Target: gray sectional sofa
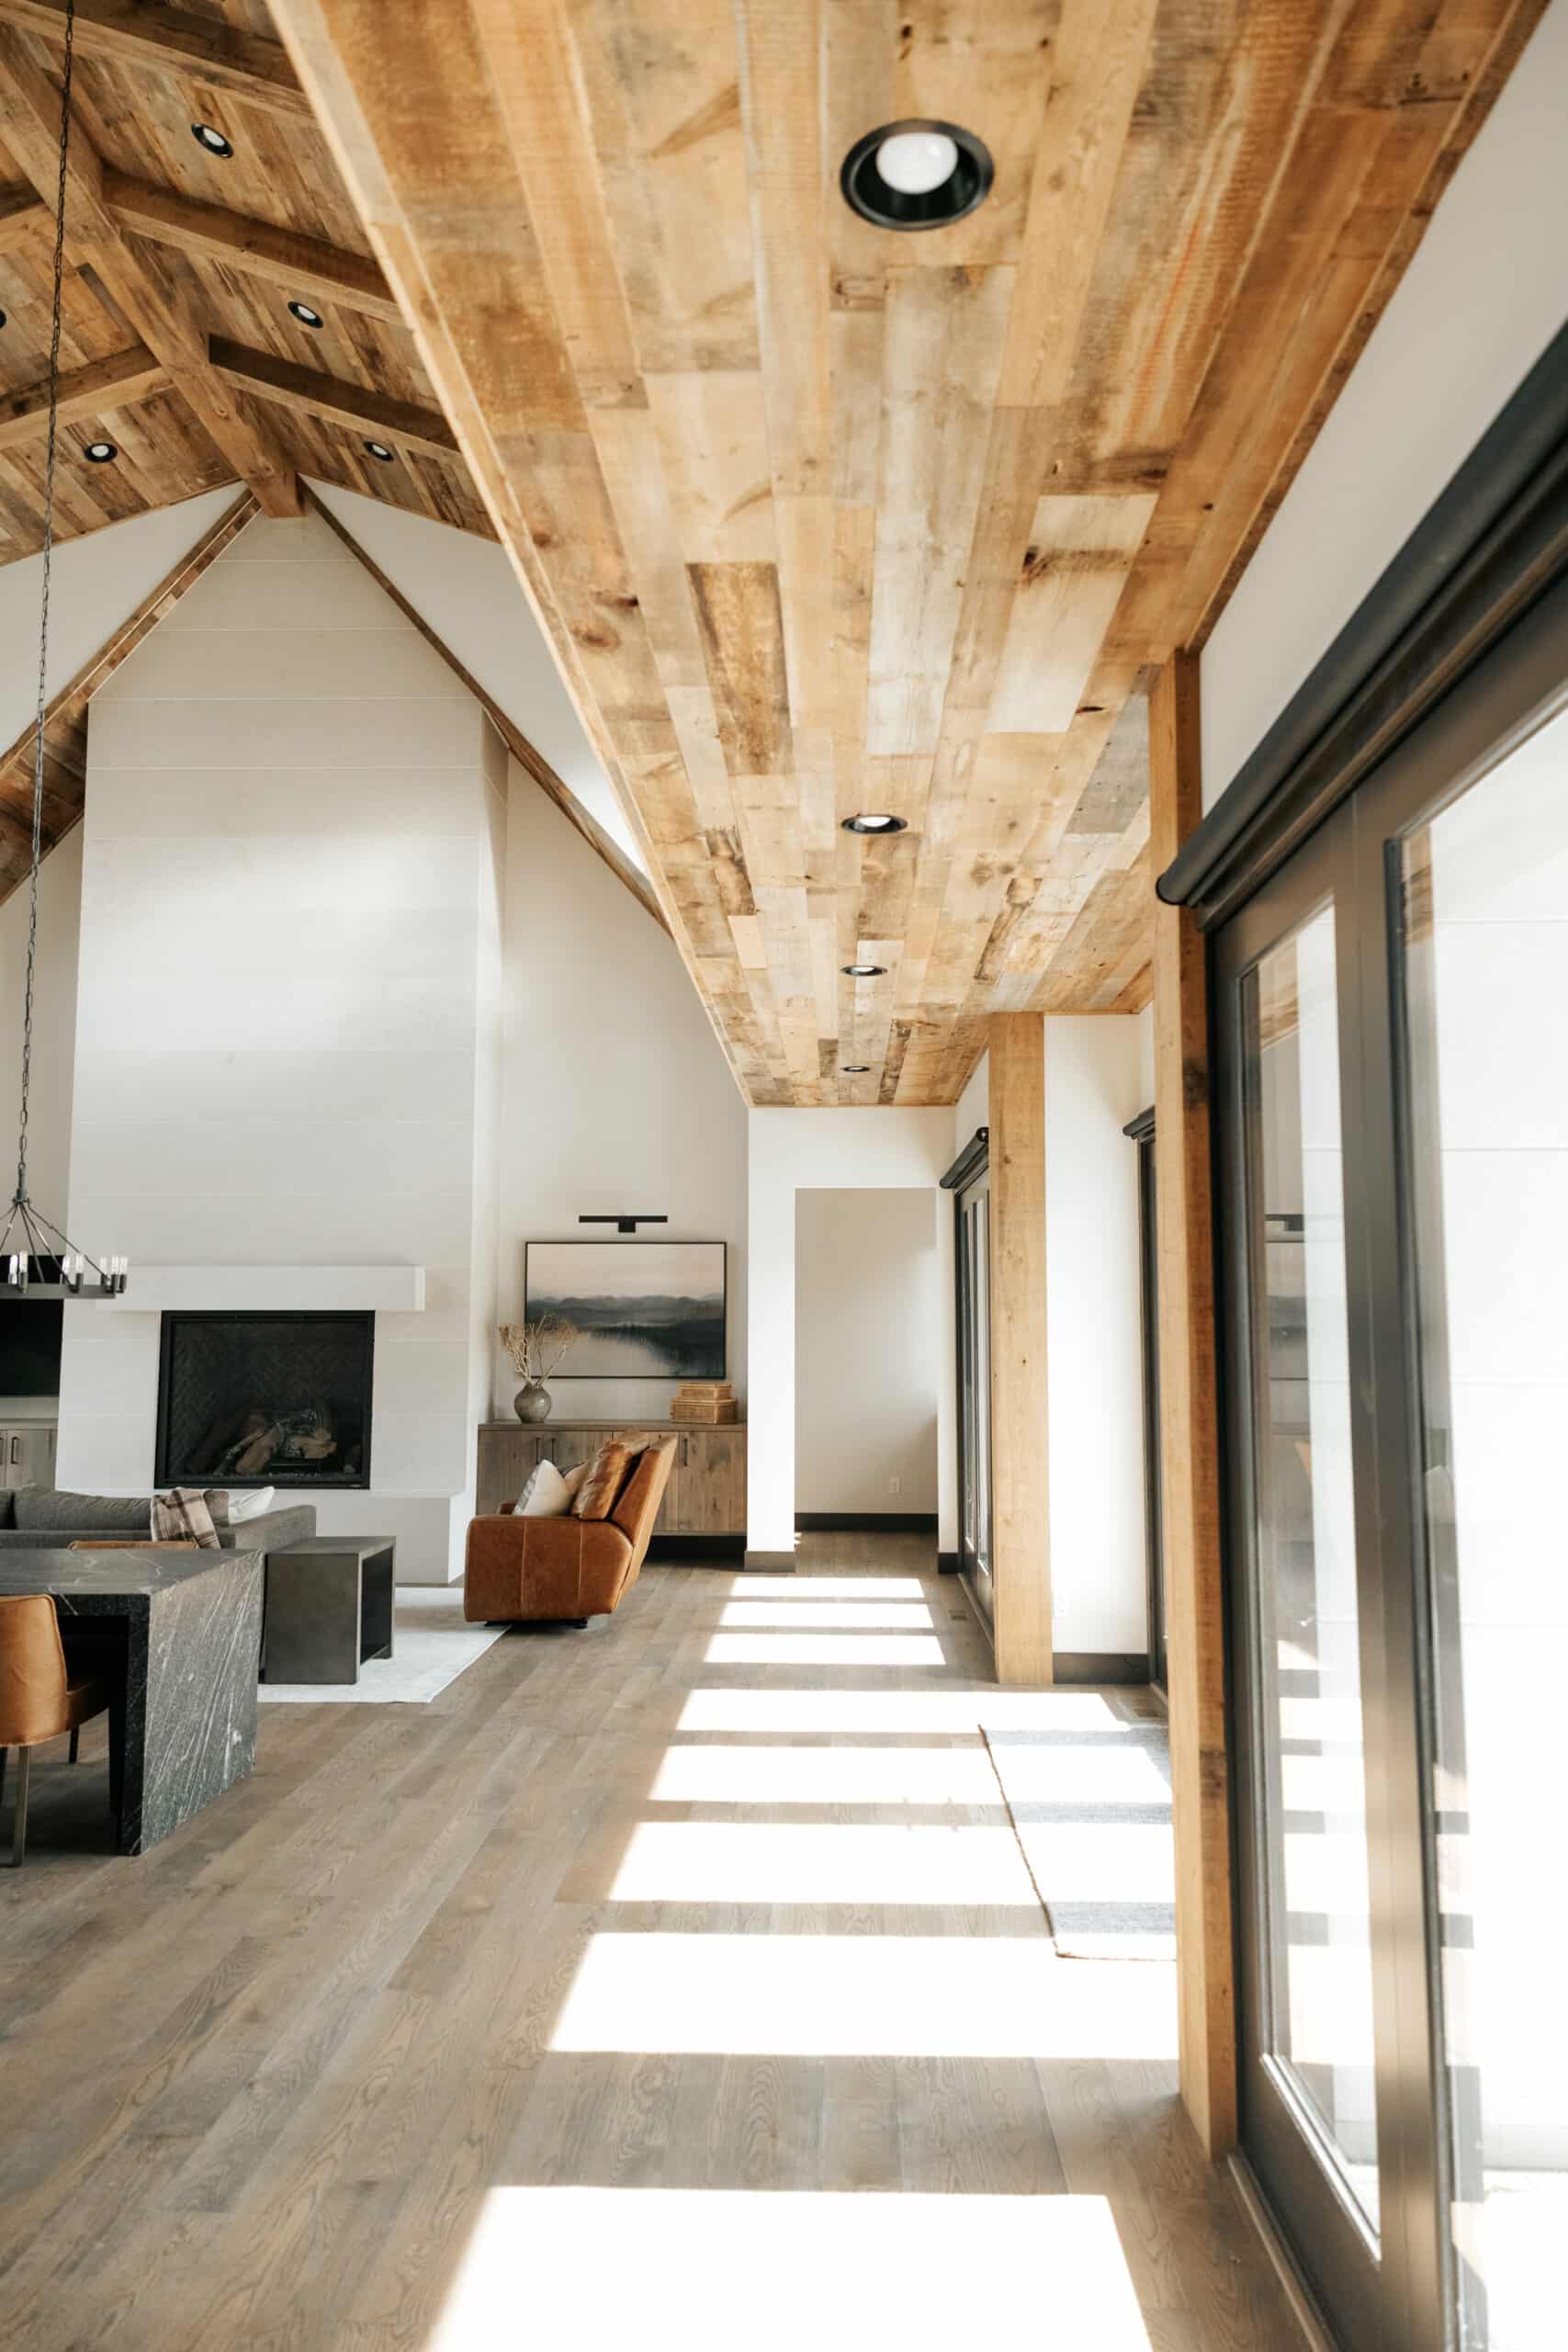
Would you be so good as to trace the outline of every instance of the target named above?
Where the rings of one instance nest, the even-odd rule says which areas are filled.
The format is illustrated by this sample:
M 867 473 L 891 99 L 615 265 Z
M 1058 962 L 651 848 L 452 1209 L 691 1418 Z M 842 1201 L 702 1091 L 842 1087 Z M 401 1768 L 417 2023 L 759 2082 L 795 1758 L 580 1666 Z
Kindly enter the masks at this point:
M 148 1537 L 149 1498 L 100 1497 L 39 1487 L 11 1490 L 0 1489 L 0 1549 L 58 1548 L 96 1537 Z M 316 1530 L 315 1506 L 307 1503 L 275 1509 L 256 1518 L 217 1530 L 222 1548 L 266 1553 L 313 1535 Z

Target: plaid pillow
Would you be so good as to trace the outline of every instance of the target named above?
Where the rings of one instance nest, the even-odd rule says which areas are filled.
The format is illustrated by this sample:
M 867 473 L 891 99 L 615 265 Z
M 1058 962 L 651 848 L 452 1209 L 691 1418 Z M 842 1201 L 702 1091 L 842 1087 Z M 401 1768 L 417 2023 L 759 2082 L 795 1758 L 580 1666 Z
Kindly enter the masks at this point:
M 151 1504 L 151 1536 L 155 1541 L 192 1540 L 202 1548 L 222 1548 L 202 1489 L 174 1487 L 165 1495 L 153 1495 Z

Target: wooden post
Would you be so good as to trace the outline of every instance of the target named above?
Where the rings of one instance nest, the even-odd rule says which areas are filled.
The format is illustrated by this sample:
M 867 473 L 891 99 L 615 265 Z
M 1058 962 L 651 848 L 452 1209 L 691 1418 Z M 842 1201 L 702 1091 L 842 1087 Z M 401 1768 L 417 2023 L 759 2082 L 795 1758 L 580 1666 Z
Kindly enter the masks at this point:
M 1218 2159 L 1234 2145 L 1236 2127 L 1236 2057 L 1231 1904 L 1230 1800 L 1224 1702 L 1224 1620 L 1222 1579 L 1216 1329 L 1213 1243 L 1206 959 L 1203 941 L 1188 911 L 1158 903 L 1154 932 L 1155 1088 L 1163 1537 L 1175 1845 L 1180 2083 L 1184 2101 L 1208 2156 Z M 1197 657 L 1178 651 L 1155 684 L 1150 710 L 1151 865 L 1156 876 L 1168 864 L 1202 813 Z
M 1003 1684 L 1046 1686 L 1053 1680 L 1047 1467 L 1043 1015 L 1010 1012 L 989 1020 L 990 1319 L 993 1503 L 993 1594 L 995 1654 L 998 1679 Z

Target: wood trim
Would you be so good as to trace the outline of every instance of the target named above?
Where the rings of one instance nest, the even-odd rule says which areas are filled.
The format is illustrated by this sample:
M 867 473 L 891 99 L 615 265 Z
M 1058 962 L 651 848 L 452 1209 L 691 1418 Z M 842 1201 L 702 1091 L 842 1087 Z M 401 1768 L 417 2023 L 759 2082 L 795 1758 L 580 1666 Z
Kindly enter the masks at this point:
M 269 514 L 290 515 L 299 512 L 296 473 L 266 433 L 243 413 L 208 368 L 204 330 L 183 298 L 171 292 L 151 274 L 124 238 L 103 201 L 103 164 L 79 121 L 73 128 L 65 197 L 68 250 L 85 277 L 170 372 L 171 381 L 219 450 Z M 0 136 L 45 203 L 53 208 L 59 175 L 59 92 L 33 63 L 21 35 L 0 22 Z
M 1028 1012 L 996 1015 L 987 1023 L 989 1054 L 990 1296 L 993 1487 L 993 1635 L 999 1682 L 1046 1687 L 1054 1681 L 1048 1503 L 1044 1142 L 1044 1016 Z
M 47 783 L 56 816 L 46 828 L 45 854 L 81 819 L 85 786 L 85 740 L 87 707 L 92 697 L 258 513 L 258 500 L 247 489 L 204 533 L 114 631 L 97 651 L 48 703 L 45 719 Z M 31 722 L 0 756 L 0 904 L 22 877 L 16 865 L 17 845 L 30 848 L 33 753 L 37 725 Z
M 667 934 L 670 927 L 649 880 L 579 799 L 543 756 L 377 564 L 323 502 L 308 488 L 304 492 L 310 507 L 354 556 L 480 705 L 511 753 L 627 890 Z
M 1163 1538 L 1174 1826 L 1180 2072 L 1182 2097 L 1207 2155 L 1218 2159 L 1234 2145 L 1236 2128 L 1236 2050 L 1231 1881 L 1230 1781 L 1226 1729 L 1217 1356 L 1213 1261 L 1206 957 L 1203 940 L 1190 911 L 1161 904 L 1155 916 L 1154 986 Z M 1150 709 L 1151 849 L 1156 865 L 1168 865 L 1201 814 L 1198 656 L 1179 651 L 1155 683 Z
M 103 203 L 120 226 L 138 235 L 267 280 L 294 296 L 344 308 L 396 324 L 403 323 L 400 307 L 375 260 L 339 250 L 321 241 L 140 180 L 107 166 L 102 182 Z
M 135 404 L 170 389 L 170 372 L 145 349 L 133 348 L 93 362 L 61 376 L 58 384 L 57 412 L 60 423 L 68 424 Z M 0 450 L 18 447 L 47 434 L 50 401 L 46 381 L 0 397 Z
M 456 436 L 441 413 L 396 400 L 217 334 L 208 340 L 209 363 L 218 375 L 254 396 L 438 458 L 449 459 L 459 453 Z
M 282 45 L 276 40 L 148 0 L 76 0 L 74 42 L 79 53 L 165 77 L 181 75 L 291 118 L 310 118 L 310 108 Z M 63 46 L 66 17 L 64 0 L 0 0 L 0 20 Z

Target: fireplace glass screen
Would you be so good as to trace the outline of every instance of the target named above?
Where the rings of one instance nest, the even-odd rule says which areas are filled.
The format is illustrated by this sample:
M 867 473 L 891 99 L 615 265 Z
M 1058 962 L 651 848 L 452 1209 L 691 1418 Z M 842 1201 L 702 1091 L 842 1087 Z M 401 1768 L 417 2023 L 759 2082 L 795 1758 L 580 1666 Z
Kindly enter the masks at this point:
M 166 1313 L 163 1316 L 156 1475 L 159 1485 L 270 1486 L 285 1488 L 364 1487 L 368 1485 L 374 1317 L 369 1313 Z

